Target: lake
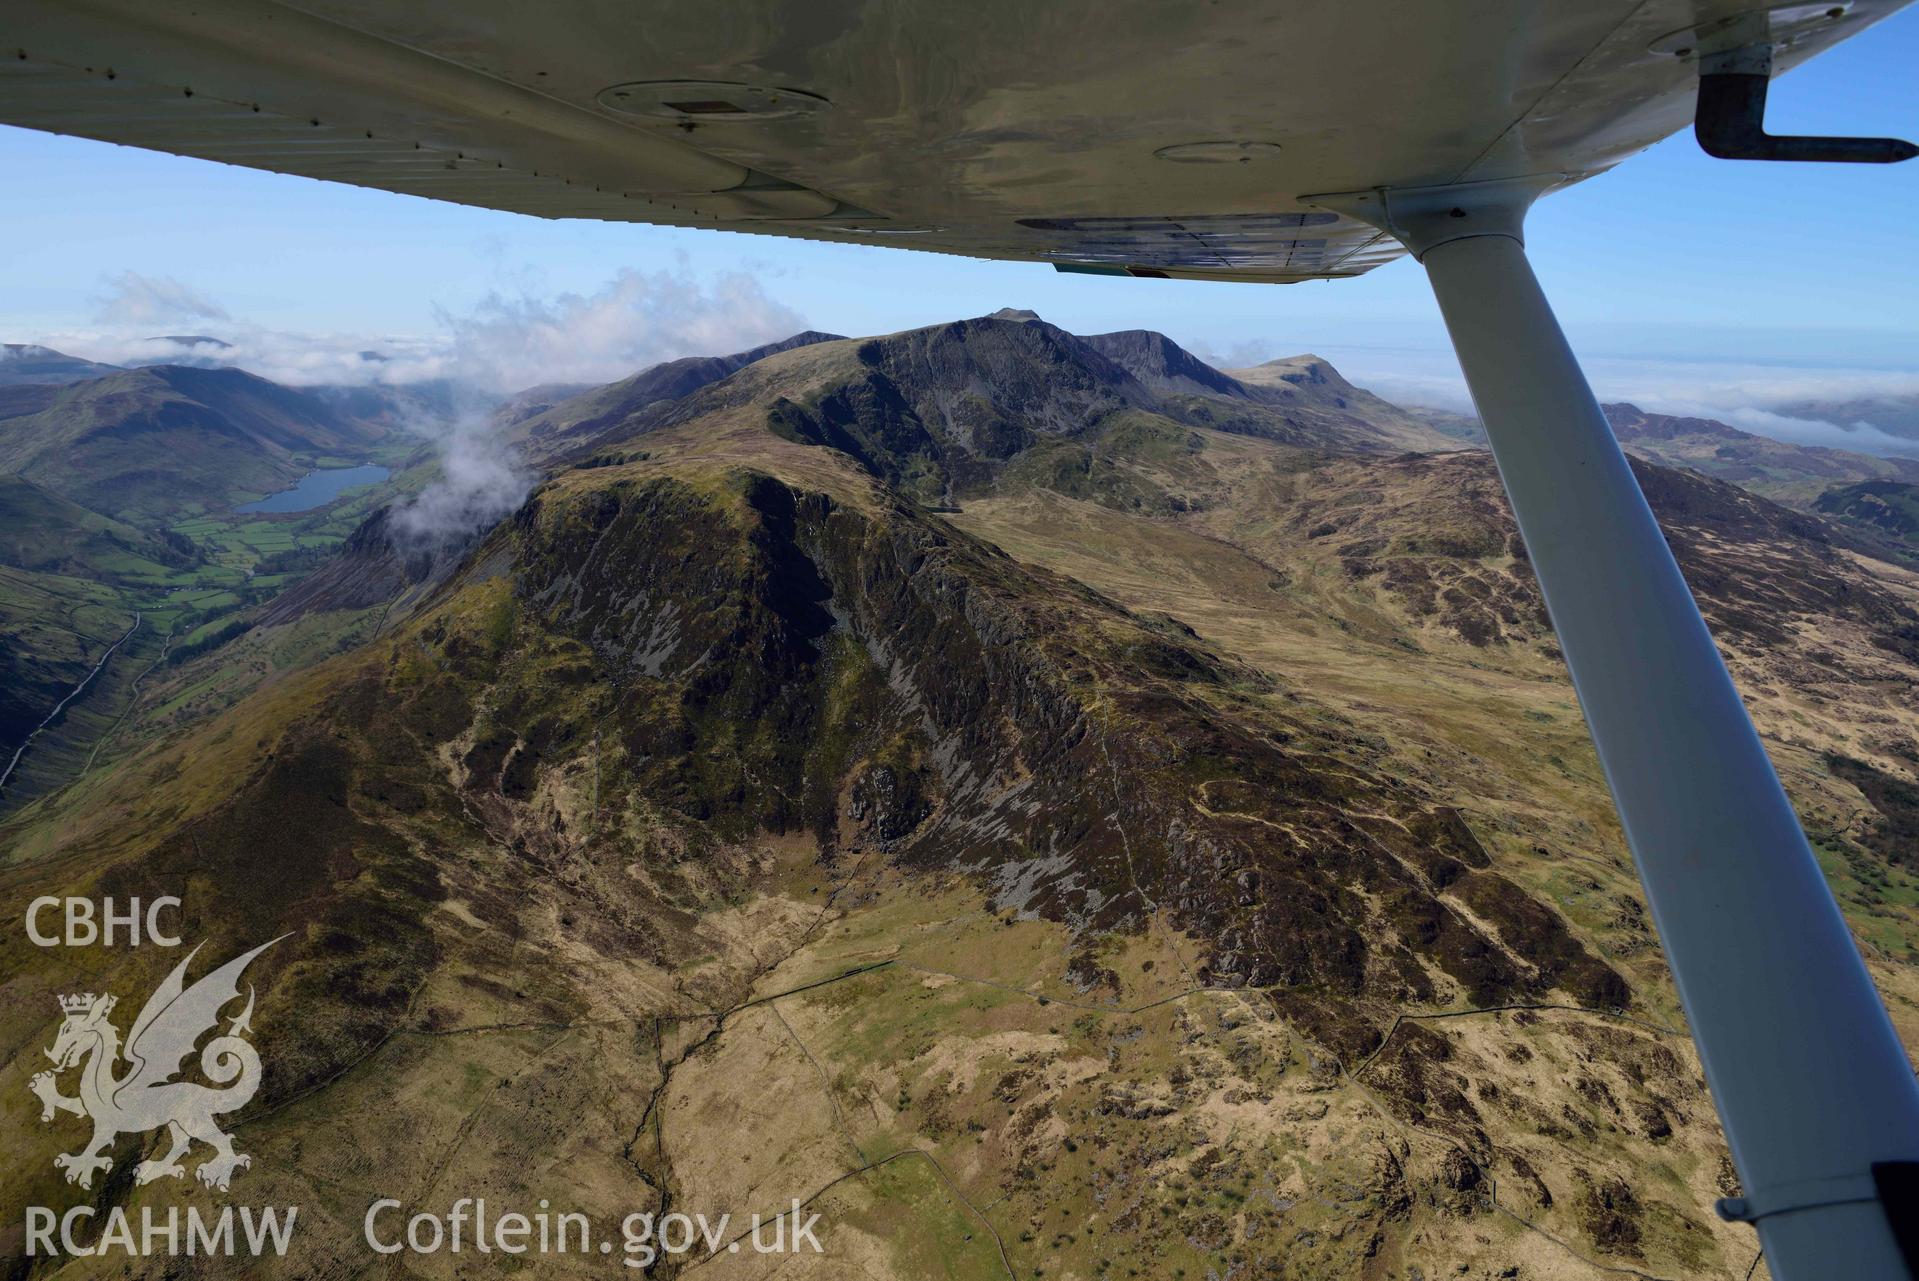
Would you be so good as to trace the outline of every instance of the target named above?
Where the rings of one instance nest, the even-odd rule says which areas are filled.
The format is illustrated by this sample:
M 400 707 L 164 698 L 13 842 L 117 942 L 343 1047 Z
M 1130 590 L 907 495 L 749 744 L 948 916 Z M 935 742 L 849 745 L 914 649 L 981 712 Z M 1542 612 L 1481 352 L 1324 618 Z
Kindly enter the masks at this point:
M 323 469 L 310 472 L 292 487 L 234 509 L 239 513 L 280 513 L 304 511 L 329 503 L 348 490 L 381 482 L 391 474 L 389 468 L 375 464 L 368 464 L 354 467 Z

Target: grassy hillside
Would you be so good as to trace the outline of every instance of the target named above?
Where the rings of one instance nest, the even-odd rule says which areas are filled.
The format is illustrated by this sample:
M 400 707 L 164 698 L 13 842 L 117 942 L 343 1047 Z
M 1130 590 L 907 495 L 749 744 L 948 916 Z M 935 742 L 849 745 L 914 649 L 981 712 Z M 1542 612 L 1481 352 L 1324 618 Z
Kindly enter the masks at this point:
M 10 763 L 18 747 L 134 623 L 134 613 L 122 593 L 110 587 L 70 577 L 0 566 L 0 769 Z
M 1834 487 L 1821 494 L 1813 504 L 1817 511 L 1877 530 L 1919 552 L 1919 483 L 1885 480 L 1869 480 L 1854 484 Z
M 154 580 L 194 565 L 199 557 L 191 542 L 182 538 L 170 539 L 98 514 L 51 493 L 18 476 L 0 475 L 0 563 L 22 569 L 81 577 L 97 581 Z
M 316 465 L 365 460 L 387 429 L 346 418 L 314 396 L 234 370 L 158 366 L 121 372 L 64 387 L 43 409 L 0 420 L 0 474 L 13 474 L 90 509 L 136 523 L 220 510 L 286 487 Z

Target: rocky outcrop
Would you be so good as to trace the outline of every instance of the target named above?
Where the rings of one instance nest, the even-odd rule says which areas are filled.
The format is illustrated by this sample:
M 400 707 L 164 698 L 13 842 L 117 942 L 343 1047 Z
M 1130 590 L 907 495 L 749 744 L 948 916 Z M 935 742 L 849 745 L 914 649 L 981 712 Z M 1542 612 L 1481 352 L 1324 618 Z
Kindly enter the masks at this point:
M 1285 730 L 1254 708 L 1265 683 L 1174 625 L 1141 620 L 1074 582 L 1034 571 L 903 504 L 868 510 L 747 472 L 719 496 L 668 478 L 537 495 L 507 531 L 517 593 L 529 615 L 590 648 L 597 669 L 623 692 L 600 730 L 623 744 L 632 790 L 715 832 L 811 830 L 829 851 L 877 847 L 900 865 L 959 870 L 984 881 L 999 908 L 1092 930 L 1139 930 L 1157 913 L 1196 940 L 1196 982 L 1304 991 L 1348 1002 L 1361 1045 L 1382 1034 L 1367 1005 L 1453 993 L 1479 1004 L 1559 990 L 1580 1003 L 1613 1007 L 1631 1000 L 1622 979 L 1585 949 L 1554 910 L 1493 873 L 1464 823 L 1403 786 L 1331 759 L 1311 734 Z M 539 738 L 531 724 L 504 727 L 508 739 Z
M 1248 400 L 1258 398 L 1254 390 L 1238 380 L 1206 364 L 1163 334 L 1147 330 L 1129 330 L 1088 336 L 1082 340 L 1156 390 Z

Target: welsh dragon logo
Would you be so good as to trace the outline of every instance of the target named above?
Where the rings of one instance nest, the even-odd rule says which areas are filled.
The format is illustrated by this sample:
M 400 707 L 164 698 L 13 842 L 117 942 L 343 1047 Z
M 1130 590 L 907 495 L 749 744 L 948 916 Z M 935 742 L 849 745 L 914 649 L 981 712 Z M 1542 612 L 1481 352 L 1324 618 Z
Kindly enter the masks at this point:
M 63 1111 L 90 1118 L 95 1126 L 91 1140 L 81 1151 L 53 1158 L 69 1182 L 88 1189 L 95 1174 L 111 1167 L 112 1159 L 104 1154 L 118 1135 L 168 1128 L 172 1146 L 160 1159 L 140 1161 L 133 1174 L 138 1185 L 185 1174 L 181 1159 L 196 1140 L 214 1151 L 195 1171 L 201 1183 L 224 1192 L 235 1172 L 251 1164 L 212 1118 L 238 1110 L 254 1097 L 261 1080 L 260 1058 L 243 1034 L 249 1033 L 255 996 L 249 984 L 245 1009 L 200 1052 L 200 1070 L 214 1086 L 174 1079 L 204 1033 L 218 1025 L 222 1008 L 237 998 L 240 975 L 254 958 L 279 939 L 241 955 L 187 987 L 184 976 L 198 946 L 158 985 L 134 1021 L 124 1047 L 126 1070 L 118 1073 L 122 1055 L 119 1033 L 108 1018 L 118 1001 L 112 995 L 68 995 L 58 998 L 65 1016 L 52 1047 L 45 1052 L 55 1066 L 32 1077 L 30 1088 L 41 1101 L 43 1123 Z M 56 1076 L 82 1063 L 78 1097 L 61 1095 Z

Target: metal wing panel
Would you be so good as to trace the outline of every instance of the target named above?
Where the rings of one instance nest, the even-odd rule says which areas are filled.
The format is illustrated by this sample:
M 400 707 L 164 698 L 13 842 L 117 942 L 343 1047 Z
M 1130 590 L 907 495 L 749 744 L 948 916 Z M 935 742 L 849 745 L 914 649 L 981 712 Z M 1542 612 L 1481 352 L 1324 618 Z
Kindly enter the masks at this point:
M 1400 252 L 1363 223 L 1307 209 L 1303 194 L 1553 173 L 1578 181 L 1689 123 L 1695 70 L 1665 37 L 1744 7 L 1749 0 L 1485 0 L 1445 4 L 1360 0 L 1224 0 L 1207 6 L 1151 0 L 980 0 L 968 6 L 924 0 L 662 0 L 643 6 L 616 0 L 442 0 L 398 6 L 371 0 L 202 0 L 174 6 L 135 0 L 10 0 L 0 24 L 0 120 L 243 165 L 529 214 L 701 226 L 1051 263 L 1066 269 L 1194 278 L 1288 281 L 1359 274 Z M 1791 65 L 1900 7 L 1902 0 L 1776 8 L 1793 39 L 1780 62 Z

